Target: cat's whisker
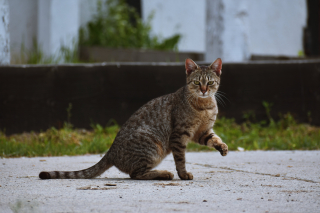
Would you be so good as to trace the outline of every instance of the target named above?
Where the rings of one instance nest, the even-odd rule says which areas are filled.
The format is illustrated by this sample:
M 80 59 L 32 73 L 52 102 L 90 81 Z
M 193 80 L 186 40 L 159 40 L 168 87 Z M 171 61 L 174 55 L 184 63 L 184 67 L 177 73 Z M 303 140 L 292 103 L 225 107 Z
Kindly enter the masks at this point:
M 222 102 L 220 100 L 219 104 L 220 102 L 221 106 L 226 107 L 226 105 Z
M 221 94 L 218 95 L 222 98 L 223 98 L 229 102 L 231 101 L 225 96 Z
M 228 101 L 229 101 L 230 104 L 231 102 L 224 94 L 220 94 L 223 93 L 221 91 L 217 91 L 217 94 L 221 95 L 220 96 L 224 98 Z M 225 94 L 226 94 L 226 93 L 225 92 Z
M 220 96 L 222 95 L 217 94 L 217 96 L 222 103 L 226 106 L 226 104 L 222 97 Z
M 215 94 L 215 96 L 219 97 L 220 100 L 223 101 L 225 105 L 226 105 L 226 104 L 224 100 L 225 99 L 230 103 L 229 99 L 228 99 L 225 95 L 221 94 L 221 91 L 217 91 Z
M 215 94 L 216 99 L 218 103 L 222 105 L 224 108 L 226 105 L 222 98 L 217 94 Z
M 217 103 L 224 107 L 224 106 L 218 98 L 216 98 Z
M 225 92 L 221 91 L 217 91 L 217 93 L 221 93 L 226 94 Z

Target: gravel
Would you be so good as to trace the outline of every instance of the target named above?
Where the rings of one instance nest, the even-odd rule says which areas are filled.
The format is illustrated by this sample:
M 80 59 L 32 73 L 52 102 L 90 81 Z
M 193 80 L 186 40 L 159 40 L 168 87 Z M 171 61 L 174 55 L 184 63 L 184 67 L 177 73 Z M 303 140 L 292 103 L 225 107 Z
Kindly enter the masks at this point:
M 81 180 L 40 180 L 38 176 L 39 172 L 45 170 L 77 170 L 86 168 L 93 165 L 101 159 L 101 155 L 90 155 L 70 157 L 66 156 L 62 157 L 6 158 L 0 159 L 0 212 L 152 212 L 254 212 L 319 212 L 320 206 L 320 151 L 248 151 L 243 152 L 229 152 L 228 156 L 222 158 L 218 152 L 209 152 L 187 153 L 187 170 L 193 173 L 194 180 L 184 181 L 180 180 L 177 175 L 172 155 L 169 155 L 156 169 L 165 169 L 175 174 L 174 179 L 169 181 L 150 181 L 133 180 L 113 167 L 97 178 Z

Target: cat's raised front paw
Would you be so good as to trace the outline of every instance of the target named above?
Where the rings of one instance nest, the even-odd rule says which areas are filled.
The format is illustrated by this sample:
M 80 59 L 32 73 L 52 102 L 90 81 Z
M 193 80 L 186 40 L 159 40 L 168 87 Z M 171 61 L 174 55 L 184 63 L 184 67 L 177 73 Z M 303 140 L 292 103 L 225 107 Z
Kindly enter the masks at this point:
M 224 143 L 222 141 L 219 137 L 215 136 L 213 137 L 212 138 L 212 139 L 208 141 L 208 145 L 209 147 L 213 147 L 217 150 L 219 151 L 222 156 L 226 156 L 228 152 L 228 146 Z
M 227 145 L 223 143 L 224 144 L 221 144 L 217 150 L 219 151 L 222 156 L 226 156 L 228 152 L 228 146 Z
M 181 180 L 193 180 L 193 176 L 192 173 L 188 172 L 184 173 L 181 174 L 179 172 L 178 174 Z

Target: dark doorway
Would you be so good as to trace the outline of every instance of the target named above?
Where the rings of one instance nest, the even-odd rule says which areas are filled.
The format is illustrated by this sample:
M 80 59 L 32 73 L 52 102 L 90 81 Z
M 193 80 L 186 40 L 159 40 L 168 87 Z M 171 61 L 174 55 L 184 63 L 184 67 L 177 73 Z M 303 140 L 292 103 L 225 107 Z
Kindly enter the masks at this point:
M 141 18 L 141 0 L 126 0 L 126 3 L 130 6 L 135 8 Z
M 320 55 L 320 0 L 307 0 L 308 15 L 307 26 L 304 31 L 304 51 L 306 56 L 313 57 L 319 57 Z

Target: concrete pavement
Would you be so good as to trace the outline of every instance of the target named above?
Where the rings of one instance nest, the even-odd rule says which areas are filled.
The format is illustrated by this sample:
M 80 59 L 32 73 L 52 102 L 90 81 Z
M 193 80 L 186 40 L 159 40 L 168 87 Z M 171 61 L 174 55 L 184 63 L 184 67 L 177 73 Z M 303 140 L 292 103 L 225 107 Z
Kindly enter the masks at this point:
M 193 173 L 194 180 L 188 181 L 181 181 L 177 175 L 172 155 L 169 155 L 156 169 L 167 169 L 175 174 L 173 181 L 143 181 L 131 180 L 128 175 L 121 173 L 114 166 L 98 178 L 85 180 L 40 180 L 38 176 L 39 172 L 45 170 L 77 170 L 86 168 L 93 165 L 101 159 L 100 155 L 92 155 L 69 157 L 6 158 L 0 159 L 0 212 L 177 212 L 313 212 L 319 212 L 320 206 L 320 151 L 252 151 L 248 152 L 231 152 L 225 157 L 221 157 L 218 152 L 209 152 L 187 153 L 187 170 Z

